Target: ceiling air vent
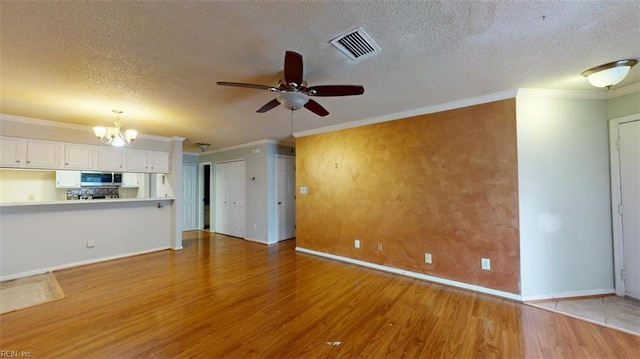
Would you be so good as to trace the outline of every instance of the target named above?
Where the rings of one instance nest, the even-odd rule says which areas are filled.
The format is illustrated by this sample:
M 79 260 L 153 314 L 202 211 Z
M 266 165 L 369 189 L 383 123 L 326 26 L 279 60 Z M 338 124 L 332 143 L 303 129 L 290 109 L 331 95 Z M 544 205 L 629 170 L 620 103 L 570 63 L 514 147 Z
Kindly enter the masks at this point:
M 344 34 L 339 36 L 330 41 L 332 44 L 352 60 L 360 60 L 371 56 L 381 50 L 381 49 L 369 35 L 361 28 L 357 28 Z

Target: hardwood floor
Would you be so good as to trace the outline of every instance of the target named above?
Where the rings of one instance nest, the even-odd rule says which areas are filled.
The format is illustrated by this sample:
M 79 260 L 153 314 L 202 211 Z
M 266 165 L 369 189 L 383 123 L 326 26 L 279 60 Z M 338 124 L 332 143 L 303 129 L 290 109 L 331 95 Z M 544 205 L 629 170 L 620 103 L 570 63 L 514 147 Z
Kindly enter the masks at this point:
M 54 274 L 66 295 L 64 299 L 0 316 L 0 350 L 5 351 L 29 352 L 32 358 L 119 358 L 140 357 L 265 358 L 368 357 L 413 358 L 468 357 L 536 358 L 639 357 L 640 337 L 624 333 L 508 300 L 294 252 L 295 241 L 288 241 L 271 247 L 206 232 L 186 232 L 183 251 L 165 251 L 58 271 Z

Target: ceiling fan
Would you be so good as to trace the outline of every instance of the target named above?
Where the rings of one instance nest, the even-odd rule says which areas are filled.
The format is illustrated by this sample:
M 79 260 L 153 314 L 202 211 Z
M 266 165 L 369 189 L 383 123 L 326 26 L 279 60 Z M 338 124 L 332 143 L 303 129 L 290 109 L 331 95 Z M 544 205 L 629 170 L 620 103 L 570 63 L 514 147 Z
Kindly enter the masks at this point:
M 278 96 L 260 108 L 255 112 L 262 113 L 266 112 L 281 104 L 287 109 L 293 111 L 304 107 L 316 114 L 320 116 L 326 116 L 330 113 L 317 102 L 309 98 L 311 96 L 323 97 L 360 95 L 364 93 L 364 86 L 354 85 L 327 85 L 307 87 L 306 83 L 303 79 L 303 62 L 302 55 L 292 51 L 286 51 L 284 63 L 284 79 L 280 80 L 277 86 L 219 81 L 216 85 L 239 87 L 266 90 L 278 93 Z

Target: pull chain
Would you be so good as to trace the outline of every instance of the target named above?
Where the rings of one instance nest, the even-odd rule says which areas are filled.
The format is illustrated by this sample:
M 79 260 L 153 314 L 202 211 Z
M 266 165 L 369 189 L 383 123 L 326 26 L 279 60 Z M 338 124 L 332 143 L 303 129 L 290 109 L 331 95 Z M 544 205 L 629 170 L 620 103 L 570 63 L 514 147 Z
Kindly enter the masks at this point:
M 291 110 L 290 121 L 290 126 L 291 144 L 291 152 L 293 155 L 294 151 L 294 140 L 293 129 L 293 109 Z

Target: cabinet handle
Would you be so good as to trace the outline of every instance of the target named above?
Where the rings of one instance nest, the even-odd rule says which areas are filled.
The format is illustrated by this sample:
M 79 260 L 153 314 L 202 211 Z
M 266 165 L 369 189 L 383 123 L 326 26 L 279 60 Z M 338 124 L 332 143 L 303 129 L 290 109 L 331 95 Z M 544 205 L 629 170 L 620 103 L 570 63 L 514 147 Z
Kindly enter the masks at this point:
M 30 161 L 25 162 L 28 164 L 32 162 Z
M 17 160 L 14 162 L 19 163 L 20 163 L 20 160 Z

